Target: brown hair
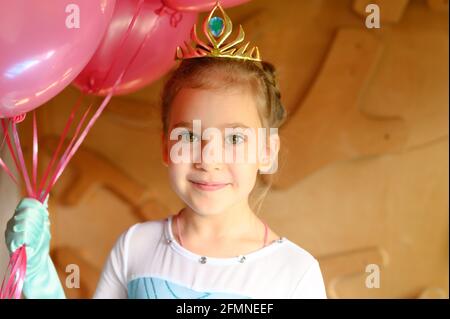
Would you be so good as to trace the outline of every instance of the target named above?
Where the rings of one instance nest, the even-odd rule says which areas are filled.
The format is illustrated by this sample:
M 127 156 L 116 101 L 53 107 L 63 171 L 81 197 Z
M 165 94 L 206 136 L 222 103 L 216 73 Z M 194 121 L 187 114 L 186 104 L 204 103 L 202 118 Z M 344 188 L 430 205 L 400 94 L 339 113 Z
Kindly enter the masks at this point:
M 225 58 L 203 57 L 183 60 L 180 65 L 171 75 L 165 84 L 162 93 L 162 116 L 163 132 L 166 136 L 168 132 L 168 121 L 170 114 L 170 106 L 177 93 L 183 88 L 217 89 L 243 86 L 251 90 L 256 99 L 258 109 L 258 113 L 263 126 L 269 131 L 270 128 L 278 128 L 286 121 L 287 113 L 281 102 L 281 94 L 276 79 L 276 71 L 274 66 L 268 62 L 256 62 Z M 264 181 L 258 178 L 257 185 L 252 192 L 251 197 L 257 197 L 252 199 L 250 204 L 259 212 L 262 202 L 271 186 L 273 179 L 271 175 L 267 175 Z

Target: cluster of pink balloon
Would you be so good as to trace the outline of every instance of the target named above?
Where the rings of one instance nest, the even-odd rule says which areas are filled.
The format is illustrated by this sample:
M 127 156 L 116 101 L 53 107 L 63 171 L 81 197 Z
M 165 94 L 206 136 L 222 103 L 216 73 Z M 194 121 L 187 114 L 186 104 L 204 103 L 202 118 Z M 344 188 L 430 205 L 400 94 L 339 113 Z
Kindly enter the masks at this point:
M 174 53 L 177 46 L 189 38 L 190 31 L 197 18 L 198 12 L 210 10 L 217 1 L 210 0 L 15 0 L 0 0 L 0 118 L 14 117 L 32 110 L 49 100 L 71 83 L 84 92 L 99 95 L 106 95 L 114 85 L 121 72 L 126 68 L 126 72 L 114 91 L 114 94 L 125 94 L 141 88 L 165 74 L 174 64 Z M 220 3 L 226 8 L 249 0 L 224 0 Z M 136 20 L 128 37 L 124 37 L 130 25 L 130 21 L 134 16 Z M 139 1 L 142 7 L 137 18 L 135 14 Z

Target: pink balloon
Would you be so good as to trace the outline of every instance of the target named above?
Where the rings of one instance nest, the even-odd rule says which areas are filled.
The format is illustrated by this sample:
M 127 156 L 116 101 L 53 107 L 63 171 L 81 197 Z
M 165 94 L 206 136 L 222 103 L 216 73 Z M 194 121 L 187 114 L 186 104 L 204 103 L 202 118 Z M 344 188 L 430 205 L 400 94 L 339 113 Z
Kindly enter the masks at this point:
M 111 89 L 122 72 L 126 69 L 126 73 L 114 93 L 118 95 L 129 93 L 142 87 L 159 78 L 166 73 L 174 66 L 176 47 L 189 39 L 191 29 L 197 18 L 197 13 L 181 13 L 164 6 L 160 0 L 146 0 L 142 6 L 135 23 L 124 43 L 123 42 L 129 26 L 136 11 L 139 0 L 119 0 L 117 4 L 107 33 L 100 46 L 88 64 L 74 82 L 75 86 L 85 92 L 101 95 L 106 95 Z M 136 56 L 136 53 L 145 39 L 144 44 Z
M 187 12 L 191 11 L 196 12 L 210 11 L 216 4 L 217 0 L 163 0 L 164 4 L 169 7 L 175 10 Z M 236 6 L 247 2 L 251 0 L 220 0 L 220 5 L 225 8 Z
M 66 87 L 81 71 L 88 62 L 98 46 L 106 30 L 113 12 L 115 0 L 0 0 L 0 118 L 11 117 L 27 112 L 41 105 L 53 97 Z

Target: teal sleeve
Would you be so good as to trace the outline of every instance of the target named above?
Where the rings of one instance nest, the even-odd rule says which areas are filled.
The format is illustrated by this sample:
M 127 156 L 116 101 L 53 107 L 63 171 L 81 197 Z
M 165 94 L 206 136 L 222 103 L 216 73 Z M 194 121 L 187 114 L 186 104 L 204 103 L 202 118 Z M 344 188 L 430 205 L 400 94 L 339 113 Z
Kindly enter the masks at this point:
M 24 198 L 19 203 L 12 218 L 8 221 L 5 236 L 7 246 L 10 253 L 12 253 L 24 244 L 26 245 L 27 261 L 27 266 L 23 289 L 23 293 L 27 299 L 65 299 L 64 291 L 53 263 L 49 254 L 50 240 L 51 238 L 49 216 L 47 208 L 47 201 L 43 204 L 37 200 L 32 198 Z

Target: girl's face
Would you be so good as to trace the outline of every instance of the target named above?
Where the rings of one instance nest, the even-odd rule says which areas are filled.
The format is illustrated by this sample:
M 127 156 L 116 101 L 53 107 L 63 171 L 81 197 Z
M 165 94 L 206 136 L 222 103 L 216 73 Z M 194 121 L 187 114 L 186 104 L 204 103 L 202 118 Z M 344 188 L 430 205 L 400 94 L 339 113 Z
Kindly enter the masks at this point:
M 180 198 L 194 211 L 202 215 L 218 214 L 243 204 L 248 206 L 248 197 L 255 184 L 258 171 L 262 164 L 256 155 L 256 161 L 248 161 L 240 162 L 225 160 L 225 148 L 236 150 L 245 146 L 249 142 L 244 135 L 233 132 L 227 135 L 224 128 L 250 128 L 257 132 L 261 125 L 255 100 L 250 93 L 243 90 L 216 90 L 183 88 L 179 91 L 172 103 L 168 120 L 168 136 L 163 135 L 163 162 L 168 166 L 171 186 Z M 187 144 L 191 151 L 190 160 L 186 162 L 177 162 L 171 152 L 176 144 L 183 145 L 179 143 Z M 205 155 L 205 148 L 209 149 L 210 156 L 216 152 L 214 147 L 208 146 L 209 143 L 218 143 L 217 138 L 221 138 L 221 143 L 214 145 L 222 145 L 223 157 L 206 160 Z M 205 129 L 217 128 L 221 133 L 219 137 L 215 134 L 210 140 L 204 140 L 195 133 L 203 134 Z M 170 134 L 176 127 L 178 131 L 176 139 L 170 141 Z M 201 130 L 194 130 L 194 120 L 200 120 Z M 199 152 L 195 156 L 193 149 L 196 141 Z

